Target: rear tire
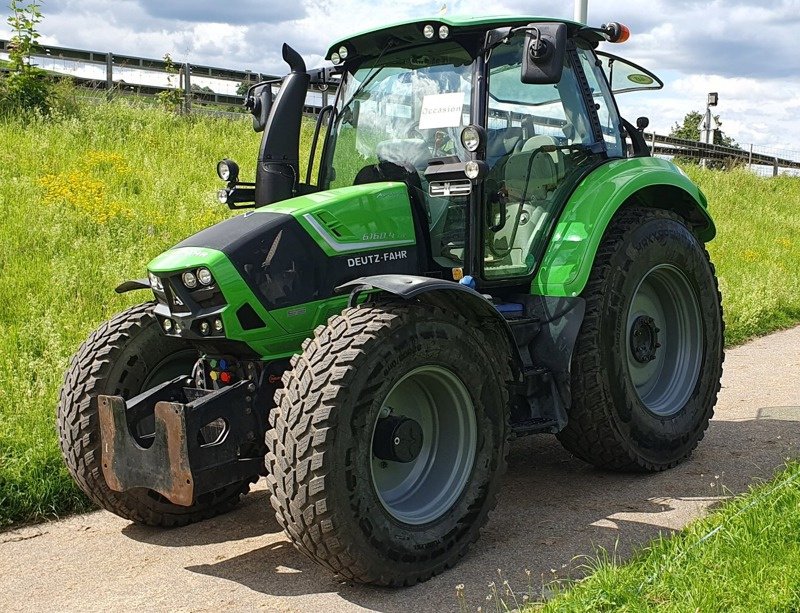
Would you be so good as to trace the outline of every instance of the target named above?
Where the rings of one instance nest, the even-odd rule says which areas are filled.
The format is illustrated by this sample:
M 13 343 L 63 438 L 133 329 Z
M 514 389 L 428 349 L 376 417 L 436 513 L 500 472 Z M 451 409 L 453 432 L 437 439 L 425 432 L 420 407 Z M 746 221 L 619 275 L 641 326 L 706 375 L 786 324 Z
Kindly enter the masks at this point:
M 586 313 L 573 354 L 572 369 L 572 400 L 567 427 L 557 435 L 562 444 L 577 457 L 603 468 L 619 470 L 660 471 L 674 466 L 688 457 L 704 435 L 713 414 L 722 374 L 724 325 L 716 276 L 706 250 L 679 216 L 660 210 L 633 208 L 621 212 L 610 225 L 599 248 L 584 294 Z
M 295 356 L 276 395 L 276 408 L 270 416 L 272 428 L 266 433 L 268 481 L 276 517 L 298 549 L 345 580 L 389 586 L 409 585 L 425 580 L 454 564 L 477 538 L 493 507 L 508 449 L 507 366 L 492 356 L 481 333 L 458 316 L 414 302 L 393 302 L 349 308 L 315 331 L 315 336 L 304 343 L 302 355 Z M 397 427 L 387 439 L 384 431 Z
M 92 333 L 73 357 L 61 388 L 57 417 L 62 454 L 69 471 L 81 490 L 97 505 L 126 519 L 145 525 L 167 527 L 180 526 L 225 512 L 233 508 L 255 479 L 235 484 L 199 497 L 192 506 L 175 505 L 156 492 L 144 488 L 121 492 L 111 490 L 106 484 L 100 464 L 101 454 L 97 396 L 104 394 L 120 395 L 127 399 L 151 387 L 185 373 L 189 374 L 198 354 L 186 341 L 162 335 L 153 313 L 153 303 L 144 303 L 119 313 Z M 148 424 L 131 427 L 148 429 Z

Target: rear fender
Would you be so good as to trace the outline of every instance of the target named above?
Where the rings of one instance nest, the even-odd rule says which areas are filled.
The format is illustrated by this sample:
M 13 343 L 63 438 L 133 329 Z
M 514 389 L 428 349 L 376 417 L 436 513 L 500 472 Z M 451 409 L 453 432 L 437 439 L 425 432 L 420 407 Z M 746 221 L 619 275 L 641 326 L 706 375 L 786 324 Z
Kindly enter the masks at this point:
M 701 241 L 706 242 L 714 238 L 716 231 L 713 221 L 707 210 L 707 200 L 698 187 L 671 162 L 657 158 L 631 158 L 613 161 L 600 167 L 586 177 L 577 188 L 568 202 L 558 222 L 531 288 L 533 294 L 548 296 L 579 296 L 588 280 L 598 247 L 609 224 L 621 207 L 632 204 L 674 211 L 683 217 Z

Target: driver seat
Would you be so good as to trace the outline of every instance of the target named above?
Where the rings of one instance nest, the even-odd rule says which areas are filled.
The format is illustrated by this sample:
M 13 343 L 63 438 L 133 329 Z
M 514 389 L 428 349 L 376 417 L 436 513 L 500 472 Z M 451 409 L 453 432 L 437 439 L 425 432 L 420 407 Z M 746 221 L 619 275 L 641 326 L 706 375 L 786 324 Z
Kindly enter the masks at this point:
M 565 173 L 565 161 L 563 152 L 558 149 L 554 151 L 545 153 L 539 151 L 540 147 L 557 145 L 556 139 L 552 136 L 542 135 L 535 135 L 524 141 L 518 151 L 511 155 L 505 167 L 505 182 L 510 201 L 546 200 L 549 191 L 553 190 L 564 177 Z

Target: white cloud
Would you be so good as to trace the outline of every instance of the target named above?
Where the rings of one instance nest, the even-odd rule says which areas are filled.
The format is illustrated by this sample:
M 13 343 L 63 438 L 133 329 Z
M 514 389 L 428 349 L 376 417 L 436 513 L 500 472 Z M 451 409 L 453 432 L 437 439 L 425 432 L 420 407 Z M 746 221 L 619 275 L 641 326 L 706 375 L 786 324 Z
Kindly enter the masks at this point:
M 793 138 L 800 130 L 800 64 L 796 58 L 795 40 L 800 24 L 800 0 L 776 0 L 768 4 L 753 0 L 589 0 L 589 22 L 593 25 L 616 19 L 630 26 L 634 34 L 627 44 L 606 48 L 649 68 L 666 80 L 662 92 L 621 96 L 618 102 L 628 118 L 649 114 L 651 125 L 663 133 L 691 110 L 703 111 L 707 92 L 720 92 L 719 112 L 726 133 L 745 145 L 750 142 L 800 151 Z M 43 42 L 72 47 L 154 57 L 170 52 L 176 60 L 279 74 L 286 70 L 280 57 L 280 44 L 286 41 L 301 52 L 309 66 L 319 65 L 330 43 L 359 31 L 405 19 L 435 15 L 445 1 L 451 14 L 530 14 L 533 9 L 543 15 L 572 18 L 574 4 L 568 0 L 495 0 L 490 4 L 483 0 L 300 0 L 283 2 L 244 0 L 227 4 L 214 0 L 180 0 L 176 2 L 148 0 L 51 0 L 44 2 Z

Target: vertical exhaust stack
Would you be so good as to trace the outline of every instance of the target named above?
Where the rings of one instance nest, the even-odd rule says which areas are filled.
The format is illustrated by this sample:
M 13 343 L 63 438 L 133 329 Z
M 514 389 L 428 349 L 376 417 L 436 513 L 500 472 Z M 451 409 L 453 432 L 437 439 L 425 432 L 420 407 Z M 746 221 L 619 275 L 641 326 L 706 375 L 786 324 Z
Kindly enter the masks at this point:
M 290 67 L 290 73 L 285 77 L 272 107 L 262 138 L 257 167 L 255 193 L 255 203 L 257 207 L 284 200 L 293 197 L 295 188 L 299 180 L 299 146 L 301 122 L 309 81 L 305 64 L 301 55 L 285 43 L 282 49 L 283 58 Z

